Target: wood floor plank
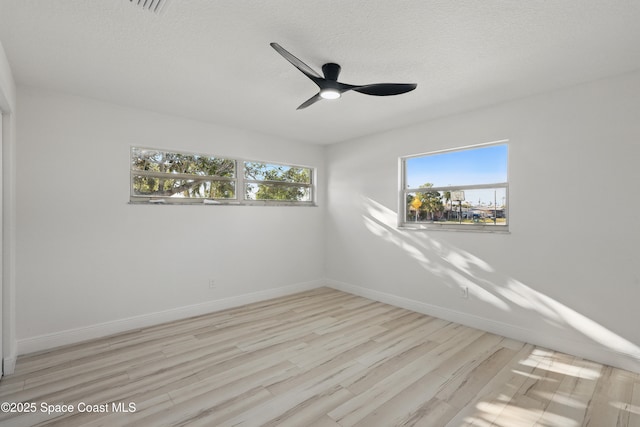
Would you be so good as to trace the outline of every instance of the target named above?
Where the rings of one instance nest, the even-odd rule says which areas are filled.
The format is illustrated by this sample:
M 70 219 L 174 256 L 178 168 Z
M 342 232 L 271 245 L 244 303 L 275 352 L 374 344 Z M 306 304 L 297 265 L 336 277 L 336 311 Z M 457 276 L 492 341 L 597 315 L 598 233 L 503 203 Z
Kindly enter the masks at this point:
M 483 334 L 476 340 L 462 348 L 456 353 L 448 357 L 434 369 L 421 378 L 414 382 L 392 398 L 378 407 L 355 425 L 360 426 L 366 426 L 376 423 L 383 425 L 409 425 L 417 420 L 416 414 L 419 413 L 424 402 L 429 401 L 450 384 L 459 383 L 459 379 L 463 377 L 464 381 L 469 379 L 466 374 L 485 359 L 485 353 L 495 353 L 498 349 L 497 345 L 503 338 L 490 334 Z
M 308 367 L 298 375 L 294 377 L 274 383 L 268 387 L 269 391 L 275 395 L 283 394 L 294 388 L 313 381 L 318 377 L 322 375 L 327 371 L 343 365 L 350 362 L 355 361 L 358 355 L 372 350 L 376 347 L 371 341 L 367 341 L 358 345 L 335 357 L 313 367 Z
M 605 367 L 601 377 L 596 388 L 598 392 L 592 401 L 585 417 L 585 426 L 593 427 L 602 425 L 621 426 L 625 426 L 629 425 L 630 419 L 630 412 L 627 410 L 623 410 L 631 400 L 634 386 L 633 381 L 635 375 L 612 367 Z
M 495 427 L 640 427 L 640 375 L 535 346 L 332 289 L 322 288 L 145 328 L 19 357 L 14 374 L 0 380 L 0 401 L 74 405 L 74 412 L 46 414 L 38 407 L 36 413 L 0 413 L 1 427 L 24 426 L 106 427 L 143 426 L 267 426 L 318 427 L 377 426 L 454 427 L 466 426 Z M 78 410 L 82 404 L 103 405 L 110 410 L 97 413 Z M 131 402 L 136 412 L 117 412 Z
M 537 424 L 541 427 L 548 425 L 556 425 L 563 423 L 569 426 L 573 425 L 577 426 L 582 425 L 586 415 L 586 411 L 593 397 L 597 382 L 602 370 L 602 366 L 598 364 L 577 358 L 574 358 L 572 366 L 579 369 L 563 376 L 558 388 L 552 397 L 550 397 L 548 406 Z
M 325 392 L 319 393 L 294 407 L 290 408 L 287 412 L 267 423 L 263 424 L 263 427 L 292 427 L 309 426 L 324 417 L 326 413 L 337 406 L 341 403 L 353 397 L 352 393 L 338 384 Z
M 439 391 L 435 397 L 453 407 L 461 409 L 468 405 L 477 395 L 480 390 L 514 357 L 515 351 L 502 347 L 496 347 L 494 351 L 485 358 L 478 360 L 476 364 L 470 364 L 466 370 L 462 372 L 450 381 Z
M 447 341 L 436 347 L 431 351 L 402 367 L 369 389 L 359 394 L 355 397 L 329 413 L 329 416 L 343 426 L 350 426 L 355 425 L 406 388 L 410 386 L 420 378 L 415 372 L 424 372 L 425 375 L 437 370 L 441 364 L 446 362 L 463 350 L 467 343 L 462 338 L 464 334 L 459 334 L 458 338 Z M 479 331 L 468 329 L 468 336 L 483 335 Z M 445 381 L 444 377 L 435 373 L 432 378 L 439 377 L 441 381 Z
M 435 348 L 438 344 L 434 342 L 415 342 L 413 346 L 402 350 L 388 358 L 380 360 L 374 365 L 370 366 L 358 376 L 349 379 L 348 382 L 344 382 L 343 385 L 348 387 L 350 391 L 357 395 L 373 387 L 385 378 L 395 373 L 402 367 L 414 361 L 419 357 L 423 356 Z M 369 352 L 376 352 L 376 347 L 373 345 Z
M 297 406 L 319 394 L 338 385 L 345 378 L 353 375 L 359 370 L 363 368 L 356 363 L 349 362 L 336 368 L 326 370 L 324 374 L 319 377 L 314 378 L 312 381 L 293 388 L 284 393 L 274 397 L 259 405 L 250 409 L 242 414 L 220 424 L 220 427 L 231 426 L 260 426 L 272 421 L 288 411 L 291 408 Z

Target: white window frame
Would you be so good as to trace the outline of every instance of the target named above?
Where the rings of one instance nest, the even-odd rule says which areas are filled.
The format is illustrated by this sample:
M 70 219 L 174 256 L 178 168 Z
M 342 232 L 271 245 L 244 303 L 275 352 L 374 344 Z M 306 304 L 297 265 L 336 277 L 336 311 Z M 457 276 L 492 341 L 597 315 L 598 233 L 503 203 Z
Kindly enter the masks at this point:
M 242 166 L 237 171 L 238 179 L 237 186 L 241 188 L 242 200 L 241 204 L 248 205 L 284 205 L 315 206 L 315 196 L 316 168 L 279 162 L 257 160 L 237 159 L 238 163 Z M 295 183 L 282 181 L 260 180 L 249 179 L 245 177 L 245 163 L 261 163 L 269 165 L 308 169 L 310 172 L 310 183 Z M 267 200 L 254 200 L 245 198 L 245 185 L 249 183 L 277 186 L 290 187 L 306 187 L 309 191 L 309 201 Z M 235 194 L 238 195 L 238 189 Z
M 407 229 L 464 231 L 479 232 L 509 232 L 509 154 L 509 140 L 501 140 L 492 142 L 436 151 L 399 157 L 399 189 L 398 212 L 398 227 Z M 498 145 L 507 145 L 507 180 L 503 182 L 448 186 L 429 187 L 427 191 L 442 192 L 448 192 L 483 189 L 494 189 L 503 188 L 505 192 L 504 211 L 505 223 L 500 225 L 480 223 L 459 223 L 431 221 L 423 221 L 415 222 L 407 220 L 407 197 L 408 193 L 425 192 L 425 187 L 413 188 L 407 188 L 407 175 L 406 164 L 409 159 L 447 153 L 477 149 Z
M 163 204 L 194 205 L 243 205 L 266 206 L 316 206 L 316 192 L 317 172 L 316 167 L 260 160 L 250 160 L 242 158 L 210 154 L 189 152 L 177 150 L 136 146 L 131 146 L 129 152 L 130 174 L 129 186 L 130 190 L 130 204 Z M 132 166 L 133 149 L 139 149 L 186 155 L 195 155 L 218 158 L 235 161 L 235 177 L 231 178 L 217 176 L 197 175 L 198 178 L 204 178 L 208 181 L 225 181 L 235 183 L 235 198 L 212 198 L 167 197 L 151 195 L 134 195 L 134 176 L 169 177 L 176 179 L 193 179 L 195 175 L 134 170 Z M 245 178 L 245 163 L 261 163 L 270 165 L 309 169 L 310 173 L 310 183 L 294 183 L 279 181 L 253 180 Z M 245 198 L 245 187 L 246 183 L 304 187 L 309 189 L 309 200 L 302 201 L 288 200 L 253 200 Z

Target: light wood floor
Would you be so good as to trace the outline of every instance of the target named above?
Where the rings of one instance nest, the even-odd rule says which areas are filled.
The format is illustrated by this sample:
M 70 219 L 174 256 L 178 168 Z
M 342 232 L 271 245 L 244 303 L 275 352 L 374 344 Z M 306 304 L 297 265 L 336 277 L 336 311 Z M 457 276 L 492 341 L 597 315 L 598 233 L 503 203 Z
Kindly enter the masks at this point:
M 37 425 L 88 426 L 138 425 L 143 426 L 291 426 L 295 427 L 380 426 L 560 426 L 640 426 L 640 375 L 551 351 L 331 289 L 320 289 L 122 334 L 19 358 L 14 374 L 0 381 L 0 402 L 36 402 L 37 412 L 26 415 L 0 414 L 0 423 L 3 427 Z M 74 404 L 74 412 L 46 414 L 42 412 L 42 404 Z M 97 413 L 80 412 L 82 404 L 105 405 L 109 412 Z M 128 408 L 129 402 L 135 404 L 135 412 L 114 412 L 118 405 Z

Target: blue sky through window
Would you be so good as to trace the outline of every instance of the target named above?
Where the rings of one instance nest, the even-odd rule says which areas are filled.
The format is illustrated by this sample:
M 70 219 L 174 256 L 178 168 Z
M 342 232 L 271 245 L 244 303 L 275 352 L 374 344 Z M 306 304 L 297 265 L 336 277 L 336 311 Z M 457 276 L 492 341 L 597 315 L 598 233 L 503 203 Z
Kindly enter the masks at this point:
M 507 182 L 507 144 L 502 144 L 482 147 L 409 158 L 406 161 L 406 183 L 408 188 L 417 188 L 426 183 L 431 183 L 435 187 L 446 187 L 450 186 L 499 183 Z

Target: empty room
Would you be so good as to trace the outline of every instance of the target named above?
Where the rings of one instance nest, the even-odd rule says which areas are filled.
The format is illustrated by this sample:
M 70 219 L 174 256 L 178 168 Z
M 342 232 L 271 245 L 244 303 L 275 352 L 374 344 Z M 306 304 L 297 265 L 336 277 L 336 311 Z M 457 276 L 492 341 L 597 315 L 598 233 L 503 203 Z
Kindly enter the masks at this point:
M 640 0 L 404 1 L 0 0 L 0 84 L 2 195 L 0 326 L 0 426 L 353 426 L 640 427 L 640 53 Z

